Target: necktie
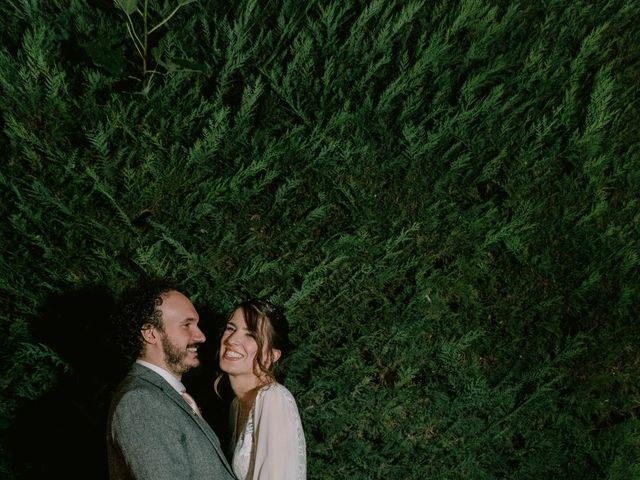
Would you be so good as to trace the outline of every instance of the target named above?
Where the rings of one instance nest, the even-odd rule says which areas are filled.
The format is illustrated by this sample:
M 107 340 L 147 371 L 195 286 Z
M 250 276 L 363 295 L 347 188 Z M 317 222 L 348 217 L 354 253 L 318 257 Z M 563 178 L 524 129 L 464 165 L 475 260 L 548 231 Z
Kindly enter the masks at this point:
M 182 396 L 192 409 L 194 413 L 201 417 L 203 417 L 202 416 L 201 412 L 194 399 L 185 390 L 182 392 Z

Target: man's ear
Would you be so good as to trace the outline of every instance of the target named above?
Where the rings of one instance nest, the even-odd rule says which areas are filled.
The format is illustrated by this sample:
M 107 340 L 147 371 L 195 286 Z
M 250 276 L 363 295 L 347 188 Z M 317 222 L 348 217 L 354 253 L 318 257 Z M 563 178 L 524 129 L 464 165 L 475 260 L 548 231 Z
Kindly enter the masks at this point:
M 143 325 L 141 329 L 141 334 L 144 342 L 149 344 L 153 344 L 157 343 L 158 339 L 157 329 L 153 325 L 146 323 L 148 324 Z

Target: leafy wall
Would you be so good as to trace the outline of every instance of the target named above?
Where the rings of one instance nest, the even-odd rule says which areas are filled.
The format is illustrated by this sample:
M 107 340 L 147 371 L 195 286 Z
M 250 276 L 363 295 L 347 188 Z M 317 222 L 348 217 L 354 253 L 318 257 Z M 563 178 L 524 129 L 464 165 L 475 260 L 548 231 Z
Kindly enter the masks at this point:
M 14 0 L 0 3 L 0 209 L 3 252 L 0 258 L 0 434 L 3 441 L 0 473 L 11 478 L 39 478 L 57 469 L 76 479 L 105 476 L 101 446 L 104 405 L 115 376 L 105 321 L 119 291 L 145 273 L 178 277 L 208 324 L 209 344 L 215 343 L 215 326 L 242 297 L 267 296 L 285 305 L 297 348 L 288 361 L 287 385 L 298 399 L 307 438 L 309 479 L 540 478 L 640 479 L 640 337 L 635 313 L 639 299 L 640 161 L 640 4 L 633 0 L 589 1 L 246 1 Z M 211 418 L 223 437 L 222 406 L 208 397 L 212 359 L 201 376 L 200 402 L 210 402 Z

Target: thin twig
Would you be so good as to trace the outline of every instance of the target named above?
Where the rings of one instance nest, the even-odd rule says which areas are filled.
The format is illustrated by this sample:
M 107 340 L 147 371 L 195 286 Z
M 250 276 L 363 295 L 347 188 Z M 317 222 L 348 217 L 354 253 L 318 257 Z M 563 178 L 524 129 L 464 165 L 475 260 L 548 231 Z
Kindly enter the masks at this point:
M 177 12 L 181 7 L 193 2 L 196 0 L 192 0 L 180 4 L 171 12 L 167 18 L 166 18 L 160 23 L 154 27 L 149 31 L 149 35 L 150 34 L 162 26 L 170 20 Z
M 133 31 L 133 27 L 126 23 L 127 29 L 133 41 L 135 47 L 141 57 L 144 58 L 144 55 L 138 46 L 136 42 L 136 38 L 135 31 Z
M 135 44 L 136 40 L 140 46 L 144 48 L 143 44 L 140 40 L 135 31 L 135 26 L 134 28 L 133 22 L 129 14 L 125 12 L 125 14 L 129 23 L 128 25 L 127 23 L 128 28 L 130 25 L 130 30 L 129 32 Z

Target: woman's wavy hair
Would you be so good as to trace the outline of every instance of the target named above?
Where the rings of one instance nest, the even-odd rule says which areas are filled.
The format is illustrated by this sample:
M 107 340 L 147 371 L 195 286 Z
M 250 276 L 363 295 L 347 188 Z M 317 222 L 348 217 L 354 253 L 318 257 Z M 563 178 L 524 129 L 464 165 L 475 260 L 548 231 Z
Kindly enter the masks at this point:
M 254 373 L 258 376 L 265 375 L 269 382 L 280 381 L 284 378 L 283 360 L 293 347 L 289 339 L 289 325 L 282 308 L 265 299 L 255 298 L 240 302 L 232 311 L 226 320 L 229 321 L 238 309 L 242 309 L 248 330 L 253 333 L 258 347 L 254 363 Z M 272 358 L 264 358 L 263 349 L 265 342 L 269 349 L 280 349 L 281 357 L 275 363 Z M 220 341 L 224 333 L 225 323 L 218 337 L 218 350 L 216 355 L 218 359 L 220 351 Z M 225 372 L 220 372 L 215 381 L 215 388 L 217 393 L 219 383 Z

